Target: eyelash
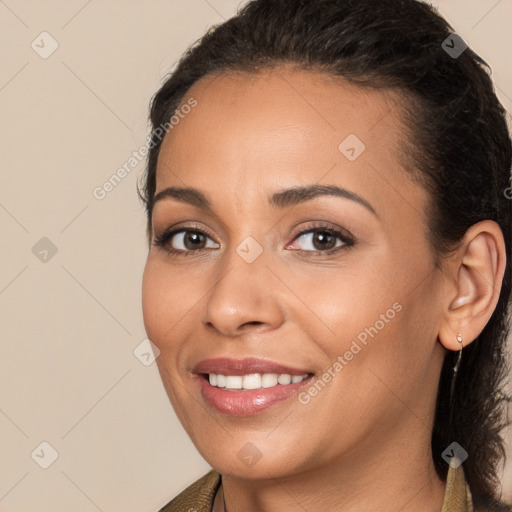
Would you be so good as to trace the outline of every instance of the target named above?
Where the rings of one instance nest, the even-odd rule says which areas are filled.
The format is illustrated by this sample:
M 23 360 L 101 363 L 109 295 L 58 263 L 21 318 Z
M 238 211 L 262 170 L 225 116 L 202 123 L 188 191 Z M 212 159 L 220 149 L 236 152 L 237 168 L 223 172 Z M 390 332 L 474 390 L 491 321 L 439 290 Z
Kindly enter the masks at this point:
M 293 250 L 308 257 L 325 257 L 341 250 L 346 250 L 351 248 L 355 243 L 354 238 L 348 233 L 324 224 L 320 224 L 314 223 L 306 227 L 294 235 L 292 242 L 304 235 L 312 232 L 321 231 L 340 239 L 343 245 L 328 250 L 318 251 L 310 251 L 298 249 Z M 182 226 L 178 228 L 165 231 L 154 240 L 153 246 L 164 248 L 170 255 L 182 256 L 186 257 L 194 253 L 198 253 L 210 249 L 185 250 L 175 249 L 169 246 L 169 243 L 176 234 L 184 232 L 190 232 L 202 234 L 213 240 L 213 236 L 206 229 L 195 226 Z

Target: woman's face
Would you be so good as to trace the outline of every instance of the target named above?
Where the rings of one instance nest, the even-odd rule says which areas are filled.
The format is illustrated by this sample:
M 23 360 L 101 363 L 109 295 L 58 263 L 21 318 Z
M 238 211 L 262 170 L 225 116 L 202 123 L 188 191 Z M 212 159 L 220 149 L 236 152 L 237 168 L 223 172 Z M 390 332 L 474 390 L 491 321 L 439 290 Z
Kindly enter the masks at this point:
M 195 83 L 181 104 L 196 105 L 182 110 L 182 118 L 166 135 L 159 155 L 152 223 L 152 243 L 143 278 L 143 315 L 148 336 L 160 351 L 157 363 L 165 387 L 179 419 L 204 458 L 220 472 L 249 479 L 284 476 L 347 463 L 354 470 L 393 450 L 398 457 L 413 456 L 396 449 L 407 439 L 415 439 L 420 451 L 428 453 L 443 350 L 437 340 L 441 311 L 439 297 L 442 275 L 434 266 L 427 239 L 425 191 L 412 181 L 401 164 L 403 130 L 393 95 L 335 82 L 318 73 L 279 68 L 254 74 L 224 74 Z

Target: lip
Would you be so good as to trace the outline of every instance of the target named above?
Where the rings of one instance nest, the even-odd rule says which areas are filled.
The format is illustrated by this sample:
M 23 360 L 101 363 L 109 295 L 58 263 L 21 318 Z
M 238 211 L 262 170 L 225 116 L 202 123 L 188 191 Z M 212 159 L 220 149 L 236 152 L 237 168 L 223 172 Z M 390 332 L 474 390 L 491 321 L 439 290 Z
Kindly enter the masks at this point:
M 302 375 L 308 373 L 312 373 L 310 369 L 304 368 L 295 368 L 282 364 L 261 359 L 253 358 L 247 358 L 240 360 L 225 358 L 217 358 L 213 359 L 207 359 L 200 362 L 193 368 L 193 373 L 200 374 L 210 374 L 208 373 L 238 376 L 253 373 L 274 373 L 279 374 Z
M 250 416 L 256 414 L 285 401 L 298 394 L 301 387 L 309 384 L 314 375 L 311 371 L 301 368 L 295 368 L 285 365 L 260 359 L 250 358 L 239 360 L 224 358 L 203 360 L 194 367 L 193 373 L 198 374 L 196 379 L 199 385 L 202 397 L 209 406 L 221 413 L 236 416 Z M 309 374 L 309 376 L 299 383 L 284 385 L 279 384 L 270 388 L 264 388 L 253 390 L 228 390 L 210 385 L 207 376 L 210 373 L 229 375 L 243 375 L 251 373 L 269 373 L 297 375 Z

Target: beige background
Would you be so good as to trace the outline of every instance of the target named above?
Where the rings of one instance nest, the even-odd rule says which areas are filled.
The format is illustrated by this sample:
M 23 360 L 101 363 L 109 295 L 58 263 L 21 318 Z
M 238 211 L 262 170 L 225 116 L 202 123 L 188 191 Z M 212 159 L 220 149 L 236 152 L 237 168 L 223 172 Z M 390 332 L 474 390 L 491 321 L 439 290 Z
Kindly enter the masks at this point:
M 238 0 L 63 1 L 0 0 L 0 138 L 1 142 L 0 225 L 0 313 L 1 317 L 0 400 L 0 512 L 51 511 L 97 511 L 154 512 L 180 490 L 208 469 L 179 425 L 165 395 L 155 364 L 145 366 L 144 346 L 136 350 L 145 337 L 140 304 L 141 276 L 145 259 L 144 214 L 135 192 L 136 179 L 144 167 L 141 163 L 101 201 L 92 194 L 146 142 L 148 102 L 167 71 L 186 47 L 209 27 L 235 12 Z M 440 0 L 436 4 L 465 40 L 492 65 L 499 95 L 509 112 L 512 106 L 512 70 L 510 64 L 512 0 Z M 504 479 L 508 494 L 512 496 L 512 465 Z M 51 463 L 54 449 L 59 456 L 46 470 L 39 466 Z

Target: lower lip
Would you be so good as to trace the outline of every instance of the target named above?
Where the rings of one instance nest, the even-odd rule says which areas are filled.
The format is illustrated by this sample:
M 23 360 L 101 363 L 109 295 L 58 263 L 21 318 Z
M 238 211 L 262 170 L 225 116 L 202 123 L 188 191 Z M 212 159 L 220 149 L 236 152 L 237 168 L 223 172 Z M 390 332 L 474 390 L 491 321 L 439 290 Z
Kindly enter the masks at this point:
M 299 389 L 310 381 L 313 377 L 309 377 L 298 383 L 285 385 L 278 385 L 268 388 L 264 388 L 253 390 L 228 390 L 210 385 L 208 380 L 203 376 L 199 376 L 202 396 L 208 404 L 220 412 L 236 416 L 247 416 L 255 414 L 289 398 L 298 394 Z

